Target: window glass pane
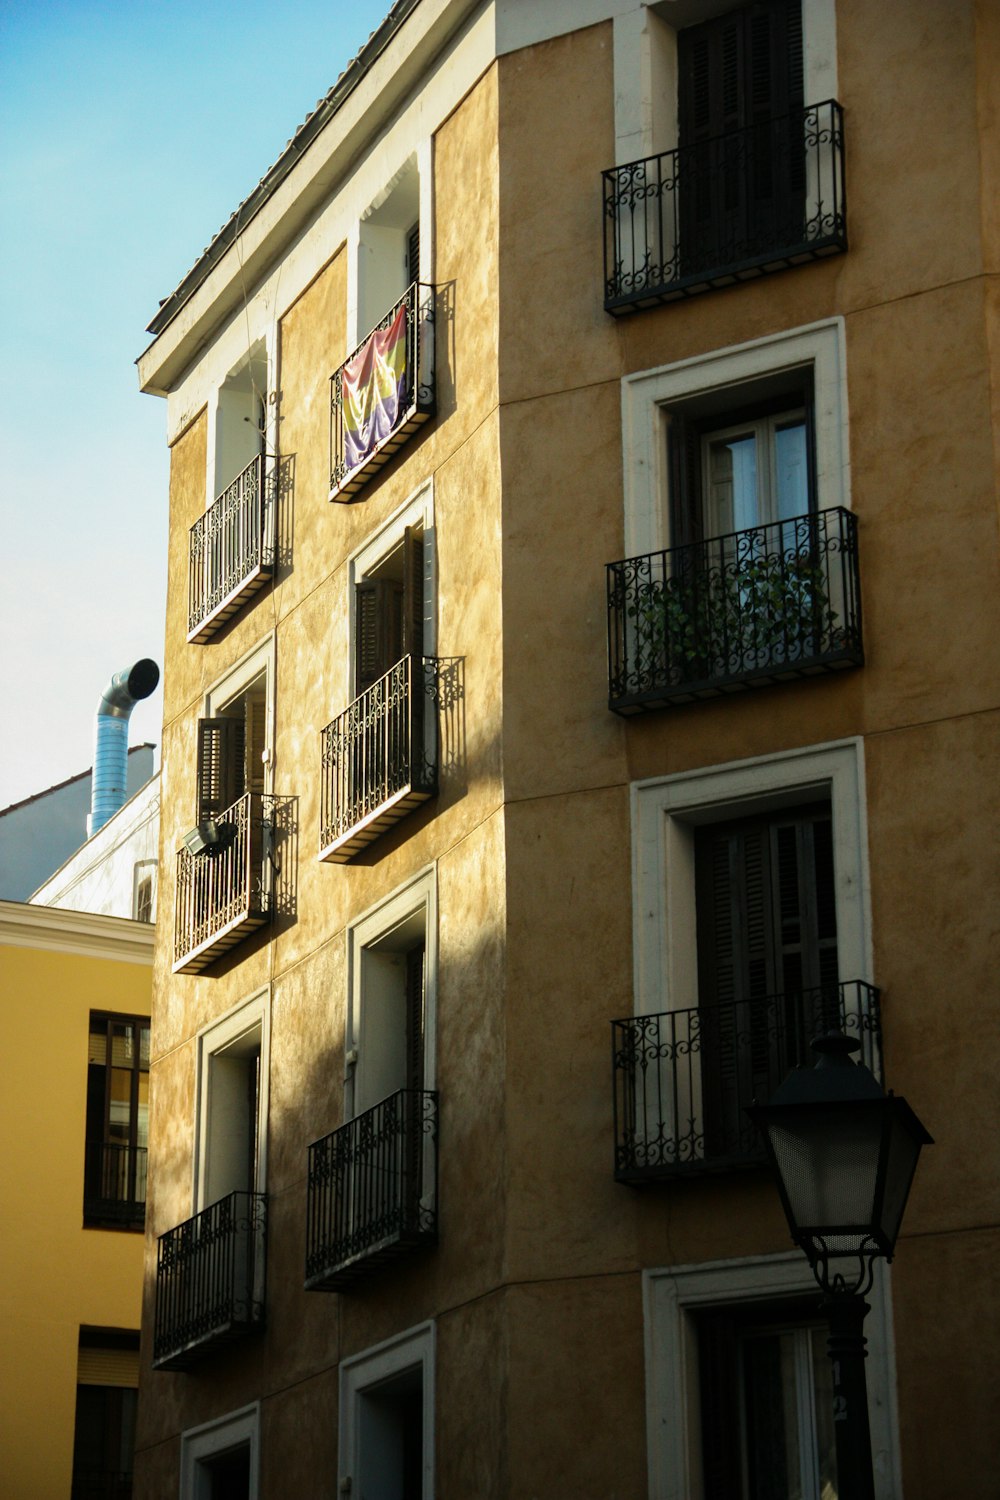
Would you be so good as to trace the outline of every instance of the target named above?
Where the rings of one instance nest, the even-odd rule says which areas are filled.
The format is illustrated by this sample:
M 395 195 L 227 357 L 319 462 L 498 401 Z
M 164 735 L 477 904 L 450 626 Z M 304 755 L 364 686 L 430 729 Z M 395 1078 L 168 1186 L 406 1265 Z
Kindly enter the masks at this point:
M 806 514 L 809 510 L 806 431 L 804 422 L 800 421 L 778 428 L 774 435 L 776 499 L 777 518 L 783 520 Z
M 833 1394 L 831 1365 L 827 1348 L 827 1334 L 824 1329 L 815 1328 L 810 1330 L 816 1442 L 817 1492 L 820 1500 L 838 1500 L 839 1491 L 837 1482 L 836 1447 L 833 1420 Z
M 131 1068 L 135 1063 L 135 1027 L 130 1023 L 115 1022 L 112 1027 L 111 1046 L 111 1060 L 113 1065 Z
M 800 1466 L 794 1338 L 794 1333 L 760 1333 L 746 1336 L 743 1341 L 743 1392 L 748 1493 L 752 1500 L 804 1500 L 799 1480 Z
M 132 1071 L 114 1067 L 111 1071 L 111 1094 L 109 1108 L 108 1137 L 110 1142 L 128 1144 L 129 1140 L 131 1116 L 131 1095 Z
M 148 1075 L 142 1073 L 139 1078 L 138 1100 L 136 1124 L 136 1144 L 144 1149 L 148 1144 L 148 1102 L 149 1084 Z
M 147 1071 L 149 1067 L 150 1051 L 150 1026 L 142 1026 L 140 1029 L 140 1048 L 139 1067 Z
M 759 520 L 756 435 L 751 432 L 733 437 L 711 441 L 709 448 L 709 514 L 706 518 L 709 534 L 721 535 L 733 530 L 741 530 L 756 524 Z

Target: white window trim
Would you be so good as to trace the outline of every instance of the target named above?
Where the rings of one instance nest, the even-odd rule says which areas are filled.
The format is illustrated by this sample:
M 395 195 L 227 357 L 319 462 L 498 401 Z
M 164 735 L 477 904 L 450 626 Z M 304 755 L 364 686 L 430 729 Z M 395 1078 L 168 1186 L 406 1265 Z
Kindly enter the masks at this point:
M 424 869 L 364 913 L 347 928 L 348 1004 L 345 1032 L 345 1058 L 358 1048 L 361 1027 L 363 951 L 414 915 L 423 912 L 425 921 L 424 1034 L 424 1089 L 432 1092 L 436 1087 L 436 1006 L 438 950 L 437 869 L 436 863 Z M 351 1094 L 353 1087 L 352 1069 L 345 1065 L 345 1118 L 353 1117 Z
M 196 1037 L 196 1075 L 192 1199 L 195 1214 L 210 1206 L 205 1194 L 205 1153 L 209 1132 L 208 1112 L 210 1107 L 208 1079 L 212 1057 L 230 1046 L 252 1030 L 260 1028 L 260 1049 L 257 1158 L 258 1166 L 258 1191 L 266 1191 L 269 1088 L 270 990 L 269 985 L 253 996 L 241 1001 L 222 1016 L 200 1029 Z
M 697 1500 L 696 1473 L 699 1438 L 697 1414 L 697 1361 L 692 1313 L 707 1307 L 766 1300 L 797 1294 L 817 1294 L 817 1287 L 805 1256 L 797 1250 L 780 1254 L 644 1270 L 643 1276 L 647 1451 L 650 1500 Z M 865 1330 L 868 1342 L 867 1377 L 876 1495 L 878 1500 L 901 1500 L 902 1494 L 889 1271 L 878 1261 Z
M 135 861 L 133 867 L 132 914 L 133 919 L 137 919 L 138 897 L 142 881 L 148 876 L 151 880 L 151 914 L 150 921 L 155 923 L 156 917 L 158 894 L 158 860 L 153 858 Z
M 428 1321 L 340 1362 L 339 1461 L 339 1489 L 342 1494 L 352 1493 L 360 1452 L 360 1397 L 370 1388 L 415 1368 L 420 1368 L 422 1383 L 423 1429 L 423 1500 L 434 1500 L 435 1484 L 435 1394 L 434 1387 L 436 1344 L 435 1323 Z
M 635 4 L 615 14 L 613 36 L 615 102 L 616 164 L 620 165 L 675 148 L 678 144 L 676 35 L 678 24 L 685 27 L 735 8 L 730 0 L 664 0 L 656 9 L 646 4 Z M 807 106 L 838 96 L 836 17 L 835 0 L 802 0 L 804 71 L 804 98 Z
M 436 602 L 437 590 L 433 479 L 428 479 L 392 514 L 378 530 L 369 536 L 349 558 L 348 579 L 349 648 L 345 663 L 345 701 L 350 702 L 354 696 L 354 646 L 357 628 L 356 612 L 357 608 L 356 587 L 388 554 L 401 544 L 406 528 L 421 526 L 423 535 L 423 654 L 428 657 L 436 656 Z M 427 714 L 427 726 L 432 729 L 434 716 Z
M 276 635 L 272 632 L 250 650 L 222 677 L 209 688 L 204 698 L 204 717 L 209 718 L 216 717 L 223 707 L 247 688 L 262 673 L 266 673 L 266 739 L 264 784 L 266 794 L 273 789 L 273 774 L 275 729 Z
M 669 486 L 667 430 L 669 406 L 685 399 L 733 387 L 734 402 L 739 399 L 738 387 L 787 371 L 811 368 L 813 375 L 817 508 L 850 507 L 850 478 L 844 318 L 835 317 L 622 378 L 622 418 L 626 556 L 633 557 L 669 547 Z
M 698 824 L 749 815 L 800 802 L 812 795 L 831 798 L 839 965 L 842 978 L 873 983 L 867 824 L 863 741 L 857 737 L 633 783 L 631 790 L 632 832 L 635 1014 L 655 1014 L 697 1005 L 697 959 L 693 829 Z
M 237 1447 L 248 1444 L 250 1449 L 250 1483 L 248 1500 L 259 1500 L 260 1403 L 256 1402 L 181 1434 L 180 1500 L 208 1500 L 208 1489 L 201 1482 L 200 1466 L 204 1461 L 221 1455 Z

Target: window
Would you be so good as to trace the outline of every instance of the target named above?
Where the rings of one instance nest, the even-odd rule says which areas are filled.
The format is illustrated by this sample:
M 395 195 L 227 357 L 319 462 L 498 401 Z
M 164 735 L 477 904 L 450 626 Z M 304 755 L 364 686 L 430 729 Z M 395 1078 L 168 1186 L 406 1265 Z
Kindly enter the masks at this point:
M 362 216 L 358 228 L 356 341 L 360 342 L 398 301 L 411 283 L 422 279 L 420 264 L 421 172 L 416 154 L 407 160 L 391 182 L 377 197 Z
M 257 1500 L 259 1489 L 260 1403 L 254 1404 L 181 1435 L 181 1500 Z
M 266 992 L 246 1002 L 198 1034 L 198 1082 L 195 1175 L 195 1201 L 199 1211 L 234 1192 L 262 1193 L 266 1174 L 266 1142 L 268 1059 L 268 997 Z
M 434 1500 L 434 1325 L 425 1324 L 340 1364 L 340 1492 L 362 1495 L 367 1500 Z
M 149 923 L 155 922 L 157 861 L 153 860 L 135 862 L 133 877 L 133 919 L 139 921 Z
M 220 708 L 216 716 L 200 720 L 198 727 L 198 822 L 219 817 L 246 793 L 263 793 L 265 786 L 266 769 L 264 759 L 267 746 L 267 674 L 263 671 L 251 684 Z
M 214 442 L 210 441 L 209 459 L 211 467 L 208 489 L 209 503 L 221 496 L 246 468 L 267 453 L 268 393 L 268 361 L 265 344 L 259 341 L 233 369 L 218 389 L 214 411 Z
M 89 1026 L 84 1199 L 84 1224 L 89 1227 L 143 1229 L 145 1212 L 148 1129 L 148 1089 L 150 1029 L 149 1019 L 92 1012 Z
M 139 1333 L 82 1329 L 79 1343 L 71 1500 L 131 1500 L 137 1400 Z
M 798 1253 L 654 1269 L 644 1273 L 647 1422 L 650 1500 L 829 1500 L 836 1492 L 831 1387 L 825 1322 L 808 1262 Z M 869 1417 L 880 1500 L 897 1500 L 901 1493 L 896 1425 L 891 1313 L 886 1266 L 879 1264 L 867 1322 Z
M 406 526 L 399 541 L 355 584 L 355 697 L 365 691 L 405 655 L 423 658 L 424 584 L 424 542 L 422 528 Z

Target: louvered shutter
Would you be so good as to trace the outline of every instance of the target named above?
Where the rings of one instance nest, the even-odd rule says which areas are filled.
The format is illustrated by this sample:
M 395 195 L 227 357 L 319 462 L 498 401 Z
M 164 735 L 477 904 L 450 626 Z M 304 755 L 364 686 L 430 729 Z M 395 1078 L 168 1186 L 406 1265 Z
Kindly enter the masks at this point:
M 262 694 L 248 696 L 245 703 L 245 724 L 244 741 L 245 767 L 244 771 L 245 789 L 251 792 L 260 793 L 264 792 L 265 770 L 263 758 L 267 743 L 267 728 L 266 697 Z
M 424 1086 L 424 1040 L 425 949 L 422 943 L 405 954 L 406 970 L 405 974 L 406 994 L 406 1059 L 407 1087 L 416 1090 L 422 1090 Z
M 404 533 L 404 567 L 402 605 L 402 653 L 420 657 L 423 653 L 423 620 L 424 608 L 423 585 L 423 536 L 418 529 L 407 527 Z
M 407 284 L 409 285 L 419 280 L 419 222 L 409 230 L 406 239 L 406 264 Z
M 198 726 L 197 771 L 197 816 L 199 822 L 218 816 L 230 806 L 242 792 L 242 772 L 245 736 L 242 719 L 219 717 L 200 720 Z
M 359 582 L 356 591 L 356 622 L 355 661 L 356 694 L 360 695 L 400 659 L 403 653 L 404 584 L 400 581 L 382 578 Z

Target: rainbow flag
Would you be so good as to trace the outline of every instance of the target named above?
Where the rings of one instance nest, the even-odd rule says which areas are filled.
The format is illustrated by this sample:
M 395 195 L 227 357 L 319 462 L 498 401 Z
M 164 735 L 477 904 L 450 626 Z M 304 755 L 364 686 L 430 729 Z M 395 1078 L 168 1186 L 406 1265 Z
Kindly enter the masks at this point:
M 373 332 L 343 367 L 341 381 L 345 465 L 350 471 L 372 455 L 397 426 L 406 406 L 406 320 L 407 306 L 404 301 L 390 325 Z

